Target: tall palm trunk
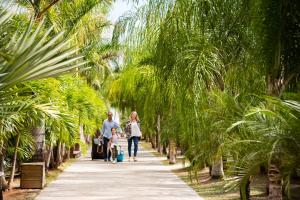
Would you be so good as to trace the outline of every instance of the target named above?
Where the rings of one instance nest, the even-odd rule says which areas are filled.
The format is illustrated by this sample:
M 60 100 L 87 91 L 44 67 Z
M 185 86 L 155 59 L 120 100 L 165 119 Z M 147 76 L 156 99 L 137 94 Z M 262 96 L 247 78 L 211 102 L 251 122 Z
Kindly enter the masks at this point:
M 269 190 L 268 200 L 282 200 L 283 186 L 282 176 L 281 175 L 279 165 L 280 167 L 280 165 L 276 158 L 273 158 L 269 164 L 268 171 L 268 192 Z M 276 87 L 276 79 L 270 75 L 268 77 L 268 94 L 271 96 L 279 96 L 278 91 L 280 91 L 280 89 L 277 85 Z
M 0 192 L 1 193 L 0 196 L 3 200 L 3 190 L 6 188 L 7 184 L 5 179 L 4 168 L 4 160 L 5 150 L 3 141 L 1 141 L 0 154 L 0 171 L 1 175 L 0 180 L 1 187 L 0 188 L 1 191 Z
M 157 151 L 162 154 L 163 150 L 163 146 L 161 144 L 161 117 L 159 114 L 157 117 Z
M 33 128 L 32 133 L 35 141 L 36 149 L 36 150 L 33 156 L 32 161 L 35 162 L 44 162 L 45 160 L 45 141 L 45 130 L 44 126 L 40 127 L 37 127 Z
M 66 153 L 65 148 L 65 143 L 61 143 L 61 161 L 64 162 L 65 158 L 65 151 Z
M 50 146 L 48 152 L 46 163 L 46 169 L 49 169 L 51 158 L 53 151 L 53 145 L 51 141 Z
M 150 142 L 150 138 L 148 134 L 145 134 L 145 140 L 147 143 Z
M 51 153 L 50 156 L 49 168 L 51 165 L 52 169 L 54 167 L 56 167 L 55 159 L 54 150 L 55 147 L 52 147 Z
M 70 160 L 70 147 L 67 147 L 66 156 L 67 161 L 69 158 Z
M 169 139 L 169 164 L 175 164 L 176 162 L 176 141 L 175 143 L 174 139 L 170 138 L 172 139 Z
M 167 153 L 167 145 L 165 144 L 163 144 L 163 151 L 162 151 L 164 155 L 167 155 L 168 151 Z
M 269 167 L 268 174 L 269 191 L 268 200 L 282 200 L 282 191 L 283 193 L 282 186 L 282 177 L 280 173 L 280 169 L 278 167 L 278 163 L 276 162 L 271 162 Z
M 79 132 L 80 140 L 85 143 L 86 142 L 84 134 L 84 125 L 82 124 L 80 124 L 79 128 Z
M 268 192 L 269 190 L 268 200 L 282 200 L 282 191 L 283 193 L 282 186 L 282 179 L 279 166 L 280 166 L 279 162 L 276 161 L 276 155 L 274 155 L 273 160 L 272 158 L 270 164 L 269 162 L 268 171 Z M 267 91 L 269 96 L 277 96 L 278 98 L 279 94 L 278 91 L 280 91 L 279 85 L 275 83 L 278 81 L 270 72 L 267 81 L 268 85 L 268 89 Z M 275 57 L 276 58 L 277 58 L 275 63 L 279 66 L 279 54 L 280 48 L 277 49 L 279 49 Z
M 12 185 L 14 180 L 15 171 L 17 159 L 17 155 L 18 151 L 17 150 L 19 145 L 20 137 L 20 133 L 18 133 L 17 136 L 15 148 L 14 152 L 13 159 L 12 167 L 10 177 L 8 184 L 8 189 L 10 190 L 12 189 Z
M 56 162 L 56 163 L 58 167 L 60 165 L 62 161 L 61 160 L 61 147 L 62 145 L 60 140 L 57 146 Z
M 222 178 L 224 176 L 223 163 L 223 161 L 222 156 L 220 157 L 218 157 L 214 159 L 212 167 L 211 174 L 212 178 L 217 178 L 215 179 Z
M 4 170 L 4 157 L 2 153 L 0 156 L 0 171 L 1 175 L 0 184 L 0 200 L 3 200 L 3 191 L 5 187 L 6 179 L 5 181 Z
M 152 135 L 154 136 L 151 136 L 151 144 L 153 149 L 156 149 L 157 146 L 156 135 Z

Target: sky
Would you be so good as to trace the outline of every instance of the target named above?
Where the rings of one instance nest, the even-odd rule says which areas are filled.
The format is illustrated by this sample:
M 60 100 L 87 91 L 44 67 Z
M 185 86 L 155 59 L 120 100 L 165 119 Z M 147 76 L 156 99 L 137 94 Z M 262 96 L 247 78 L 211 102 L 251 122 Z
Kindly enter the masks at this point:
M 123 15 L 123 14 L 132 9 L 134 9 L 134 5 L 131 3 L 129 3 L 124 0 L 117 0 L 114 4 L 109 14 L 108 18 L 111 22 L 115 23 L 119 17 Z
M 128 11 L 134 9 L 134 5 L 131 3 L 129 3 L 124 0 L 117 0 L 112 7 L 110 11 L 108 16 L 108 20 L 112 22 L 112 24 L 116 24 L 114 23 L 117 22 L 118 18 L 124 14 Z M 118 111 L 114 108 L 110 108 L 110 112 L 111 110 L 113 113 L 113 120 L 114 120 L 118 123 L 120 123 L 120 116 Z M 107 30 L 105 31 L 103 36 L 106 38 L 111 38 L 113 29 L 113 26 L 112 26 Z
M 113 5 L 110 11 L 108 16 L 108 20 L 112 22 L 112 24 L 115 24 L 120 16 L 124 15 L 126 12 L 134 9 L 134 5 L 131 3 L 129 3 L 125 0 L 117 0 Z M 104 31 L 103 36 L 105 38 L 110 39 L 112 35 L 113 30 L 113 26 L 111 26 L 111 27 Z

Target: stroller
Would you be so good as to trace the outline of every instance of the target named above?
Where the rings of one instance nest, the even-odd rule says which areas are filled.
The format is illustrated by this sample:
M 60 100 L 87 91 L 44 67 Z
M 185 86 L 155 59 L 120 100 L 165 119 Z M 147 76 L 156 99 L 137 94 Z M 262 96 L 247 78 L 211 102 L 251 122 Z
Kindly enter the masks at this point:
M 92 141 L 92 147 L 91 156 L 92 160 L 97 159 L 104 159 L 103 142 L 102 138 L 100 137 L 94 137 Z

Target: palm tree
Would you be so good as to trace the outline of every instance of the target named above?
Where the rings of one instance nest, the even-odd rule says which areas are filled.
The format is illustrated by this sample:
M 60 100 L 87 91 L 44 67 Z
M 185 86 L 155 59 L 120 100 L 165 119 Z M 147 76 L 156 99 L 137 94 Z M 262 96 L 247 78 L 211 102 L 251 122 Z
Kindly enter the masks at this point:
M 239 138 L 231 143 L 231 148 L 238 153 L 239 158 L 234 166 L 234 167 L 242 177 L 240 178 L 248 177 L 261 165 L 269 164 L 269 170 L 268 175 L 269 181 L 269 199 L 282 198 L 282 195 L 271 191 L 282 191 L 283 184 L 282 179 L 286 183 L 290 183 L 291 175 L 294 171 L 298 169 L 299 163 L 299 153 L 297 149 L 299 145 L 299 137 L 296 130 L 299 128 L 299 103 L 294 101 L 285 101 L 272 97 L 264 97 L 257 106 L 250 107 L 245 114 L 243 120 L 235 123 L 230 129 L 240 127 L 240 131 Z M 273 167 L 271 162 L 278 161 L 278 165 Z M 289 191 L 289 184 L 286 184 L 286 191 Z M 275 182 L 279 180 L 281 183 Z
M 28 108 L 42 108 L 38 105 L 35 105 L 29 102 L 30 98 L 30 93 L 26 95 L 26 90 L 16 87 L 19 83 L 58 75 L 63 73 L 67 73 L 76 68 L 81 66 L 85 63 L 81 61 L 80 62 L 81 56 L 76 55 L 76 49 L 68 47 L 69 45 L 68 40 L 62 38 L 63 33 L 54 35 L 52 33 L 52 27 L 44 32 L 43 31 L 43 23 L 40 23 L 34 31 L 33 22 L 31 22 L 25 31 L 20 34 L 16 34 L 12 37 L 8 38 L 7 43 L 0 50 L 0 72 L 2 75 L 0 79 L 0 90 L 1 96 L 0 100 L 1 118 L 1 153 L 2 158 L 5 147 L 4 142 L 6 137 L 6 133 L 15 130 L 17 131 L 21 126 L 20 122 L 14 117 L 18 116 L 17 118 L 25 114 Z M 1 36 L 2 36 L 9 27 L 9 21 L 12 19 L 13 15 L 9 10 L 2 9 L 0 15 Z M 40 120 L 43 116 L 38 112 L 33 112 Z M 55 114 L 56 113 L 47 108 L 45 111 Z M 23 122 L 24 117 L 19 119 Z M 8 127 L 7 121 L 11 122 Z M 27 100 L 23 99 L 27 96 Z
M 87 81 L 90 85 L 99 90 L 106 77 L 111 73 L 110 67 L 108 61 L 116 59 L 116 48 L 103 39 L 102 38 L 103 30 L 111 25 L 105 16 L 107 14 L 109 6 L 112 4 L 112 0 L 77 0 L 70 2 L 62 2 L 54 7 L 47 14 L 47 20 L 53 25 L 56 32 L 65 31 L 65 36 L 71 38 L 73 44 L 80 48 L 81 54 L 85 55 L 84 58 L 88 61 L 87 66 L 90 70 L 79 70 L 79 74 L 87 79 Z
M 59 33 L 64 31 L 63 36 L 70 39 L 70 45 L 76 46 L 80 51 L 86 61 L 84 69 L 82 68 L 76 69 L 78 74 L 80 74 L 86 78 L 88 83 L 98 89 L 99 89 L 108 71 L 108 60 L 115 56 L 111 50 L 110 45 L 105 45 L 98 41 L 104 28 L 109 25 L 104 15 L 107 11 L 108 6 L 111 4 L 111 0 L 77 0 L 72 2 L 54 1 L 50 2 L 36 1 L 32 2 L 28 1 L 20 5 L 26 5 L 29 11 L 32 5 L 35 13 L 36 21 L 40 21 L 43 17 L 46 26 L 53 26 L 53 32 Z M 45 133 L 45 128 L 38 128 L 38 135 Z
M 190 0 L 176 1 L 151 0 L 134 13 L 123 16 L 115 27 L 114 42 L 121 38 L 125 45 L 126 64 L 130 67 L 125 69 L 112 86 L 113 96 L 121 105 L 129 107 L 136 104 L 146 110 L 153 108 L 159 108 L 163 121 L 172 124 L 180 119 L 179 136 L 181 145 L 186 149 L 185 155 L 190 161 L 196 170 L 207 165 L 218 164 L 216 177 L 223 174 L 221 159 L 223 155 L 242 160 L 252 156 L 247 151 L 253 144 L 246 147 L 241 147 L 240 158 L 235 158 L 236 154 L 229 152 L 231 148 L 223 146 L 229 141 L 239 142 L 244 133 L 237 131 L 229 133 L 225 131 L 230 125 L 244 116 L 242 112 L 247 112 L 248 106 L 262 103 L 249 94 L 266 94 L 281 97 L 287 89 L 291 91 L 297 87 L 297 78 L 299 74 L 299 39 L 297 35 L 299 31 L 298 15 L 299 3 L 295 1 L 281 1 L 277 4 L 272 1 L 194 1 Z M 158 102 L 144 94 L 143 90 L 150 91 L 149 96 L 158 94 L 150 89 L 155 87 L 143 83 L 135 70 L 140 70 L 145 63 L 151 66 L 156 86 L 162 91 Z M 269 177 L 276 177 L 276 182 L 272 179 L 269 183 L 278 184 L 270 190 L 269 199 L 281 198 L 281 178 L 276 161 L 280 164 L 276 158 L 273 163 L 269 161 L 270 170 Z M 254 172 L 250 170 L 239 183 L 247 186 L 248 178 Z M 153 120 L 146 118 L 147 123 L 153 125 L 154 114 L 150 112 Z M 174 137 L 166 127 L 166 138 Z M 140 105 L 136 98 L 146 100 L 144 105 Z M 271 103 L 270 108 L 266 105 L 266 110 L 274 110 Z M 263 146 L 252 146 L 262 151 Z M 250 135 L 248 139 L 255 139 L 256 135 Z M 127 87 L 122 81 L 132 83 Z M 130 105 L 121 104 L 124 99 Z M 177 117 L 172 117 L 175 112 Z
M 263 53 L 261 57 L 261 62 L 265 67 L 267 90 L 268 95 L 277 97 L 281 97 L 283 93 L 289 86 L 291 82 L 299 77 L 300 61 L 298 55 L 299 51 L 299 47 L 298 43 L 300 42 L 299 37 L 296 36 L 299 31 L 299 22 L 294 20 L 299 17 L 298 11 L 300 8 L 300 2 L 292 1 L 280 1 L 276 3 L 272 1 L 259 2 L 260 9 L 256 11 L 259 12 L 264 20 L 257 23 L 258 24 L 255 28 L 259 31 L 258 35 L 261 43 L 260 48 Z M 280 162 L 275 155 L 269 163 L 269 199 L 282 199 L 281 179 L 282 179 L 280 171 Z

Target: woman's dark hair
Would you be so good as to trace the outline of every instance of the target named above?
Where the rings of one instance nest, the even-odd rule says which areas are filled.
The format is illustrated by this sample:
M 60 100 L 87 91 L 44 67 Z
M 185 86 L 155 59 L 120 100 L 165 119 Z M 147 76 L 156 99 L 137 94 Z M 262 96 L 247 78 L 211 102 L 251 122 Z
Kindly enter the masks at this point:
M 111 127 L 111 132 L 114 128 L 115 131 L 117 129 L 113 127 L 112 129 Z

